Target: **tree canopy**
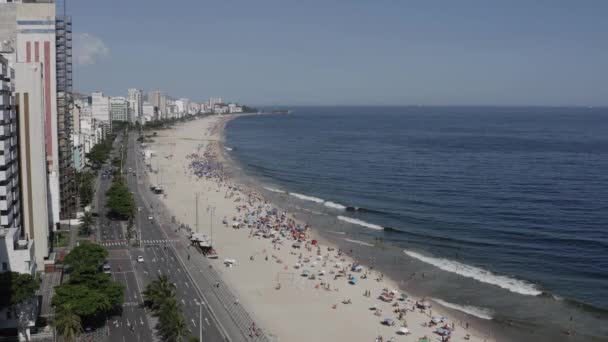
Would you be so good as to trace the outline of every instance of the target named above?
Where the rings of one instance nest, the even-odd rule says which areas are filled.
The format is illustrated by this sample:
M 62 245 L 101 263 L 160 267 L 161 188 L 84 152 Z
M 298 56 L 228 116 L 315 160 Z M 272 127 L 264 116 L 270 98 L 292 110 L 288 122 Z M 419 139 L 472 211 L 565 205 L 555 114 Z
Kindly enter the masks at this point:
M 0 308 L 11 307 L 30 299 L 34 296 L 40 284 L 38 280 L 29 274 L 26 274 L 14 272 L 5 272 L 0 274 L 0 293 L 3 293 L 0 297 Z
M 124 298 L 124 286 L 112 280 L 110 276 L 101 272 L 101 267 L 108 255 L 107 250 L 102 246 L 91 243 L 83 243 L 71 251 L 64 259 L 64 263 L 70 266 L 70 276 L 68 281 L 55 288 L 55 293 L 51 304 L 61 311 L 66 306 L 83 321 L 89 323 L 103 322 L 104 318 L 120 306 Z
M 97 244 L 84 242 L 70 251 L 70 253 L 66 255 L 64 259 L 64 263 L 70 266 L 74 269 L 90 266 L 98 268 L 100 267 L 108 256 L 108 251 L 102 246 Z
M 94 165 L 100 165 L 104 163 L 107 159 L 109 155 L 112 150 L 112 146 L 113 140 L 111 139 L 104 139 L 101 143 L 94 145 L 86 156 L 90 163 Z
M 132 195 L 124 181 L 124 177 L 120 176 L 115 176 L 112 185 L 106 193 L 108 198 L 107 203 L 110 215 L 111 215 L 120 219 L 128 219 L 132 217 L 135 209 L 135 203 Z

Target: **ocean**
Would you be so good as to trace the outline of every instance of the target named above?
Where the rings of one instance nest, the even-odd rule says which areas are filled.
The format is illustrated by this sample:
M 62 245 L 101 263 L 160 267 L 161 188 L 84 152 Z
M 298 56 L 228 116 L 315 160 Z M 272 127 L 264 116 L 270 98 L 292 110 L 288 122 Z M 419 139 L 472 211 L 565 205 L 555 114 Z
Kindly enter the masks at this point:
M 608 340 L 608 189 L 608 109 L 595 108 L 491 107 L 293 107 L 290 114 L 244 116 L 231 121 L 226 128 L 226 152 L 235 163 L 234 171 L 283 207 L 296 213 L 310 223 L 321 236 L 352 252 L 364 263 L 373 265 L 395 279 L 415 294 L 428 296 L 457 313 L 468 313 L 461 319 L 481 322 L 489 335 L 517 340 L 556 341 L 584 337 L 593 340 Z M 574 334 L 569 337 L 562 333 L 568 329 Z

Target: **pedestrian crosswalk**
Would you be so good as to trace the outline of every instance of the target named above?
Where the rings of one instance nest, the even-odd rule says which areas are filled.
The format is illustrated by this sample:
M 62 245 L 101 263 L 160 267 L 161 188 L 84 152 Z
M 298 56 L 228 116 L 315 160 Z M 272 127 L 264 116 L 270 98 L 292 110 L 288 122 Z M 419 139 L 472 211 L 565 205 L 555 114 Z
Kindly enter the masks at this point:
M 177 240 L 172 240 L 162 239 L 160 240 L 142 240 L 142 243 L 145 244 L 152 245 L 156 244 L 160 244 L 175 243 L 179 241 Z
M 127 246 L 127 244 L 128 244 L 126 240 L 118 240 L 120 241 L 115 241 L 105 242 L 101 243 L 101 245 L 106 247 L 123 246 Z
M 178 240 L 164 239 L 159 239 L 157 240 L 142 240 L 141 242 L 146 245 L 160 245 L 174 243 L 178 242 Z M 116 240 L 114 241 L 109 241 L 101 243 L 101 245 L 106 247 L 127 246 L 128 244 L 129 243 L 125 240 Z

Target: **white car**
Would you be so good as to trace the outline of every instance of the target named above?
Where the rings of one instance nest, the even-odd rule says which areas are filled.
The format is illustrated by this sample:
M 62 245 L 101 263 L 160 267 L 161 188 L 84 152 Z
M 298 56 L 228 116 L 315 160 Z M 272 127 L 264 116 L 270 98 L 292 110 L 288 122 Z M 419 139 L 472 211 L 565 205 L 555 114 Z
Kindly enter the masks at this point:
M 149 221 L 150 220 L 153 220 L 153 216 L 148 216 Z
M 143 263 L 144 261 L 144 257 L 140 255 L 140 256 L 137 257 L 137 261 L 140 263 Z
M 138 212 L 141 212 L 142 211 L 142 207 L 138 207 Z

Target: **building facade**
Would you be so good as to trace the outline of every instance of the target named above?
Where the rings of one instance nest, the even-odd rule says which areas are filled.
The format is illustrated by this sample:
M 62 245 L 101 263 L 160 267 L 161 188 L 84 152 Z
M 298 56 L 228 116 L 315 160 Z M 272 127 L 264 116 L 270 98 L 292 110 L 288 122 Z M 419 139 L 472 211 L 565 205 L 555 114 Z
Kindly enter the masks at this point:
M 104 96 L 102 92 L 92 93 L 92 117 L 97 120 L 102 121 L 111 122 L 110 110 L 110 106 L 109 97 Z
M 49 238 L 51 229 L 49 213 L 48 198 L 46 160 L 44 133 L 45 128 L 44 115 L 44 66 L 40 63 L 15 63 L 15 70 L 16 75 L 15 84 L 18 124 L 20 180 L 21 191 L 22 225 L 26 239 L 35 241 L 34 259 L 37 270 L 44 270 L 44 261 L 48 258 L 51 246 Z
M 125 97 L 110 97 L 110 112 L 111 120 L 114 121 L 126 122 L 128 118 L 128 105 L 127 101 Z
M 129 110 L 128 120 L 132 125 L 137 121 L 139 117 L 143 115 L 143 92 L 138 89 L 132 88 L 128 90 L 128 94 L 127 98 Z

